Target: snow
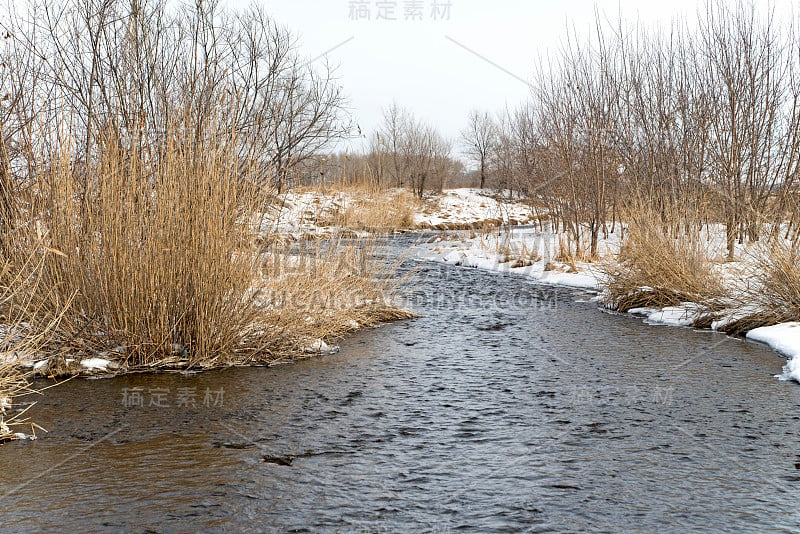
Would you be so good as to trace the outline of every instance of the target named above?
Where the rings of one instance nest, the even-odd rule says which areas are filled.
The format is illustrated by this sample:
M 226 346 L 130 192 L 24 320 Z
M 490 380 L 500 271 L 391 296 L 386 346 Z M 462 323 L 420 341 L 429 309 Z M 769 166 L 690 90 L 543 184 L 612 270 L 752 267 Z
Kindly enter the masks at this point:
M 746 334 L 747 339 L 768 345 L 772 349 L 789 358 L 788 364 L 784 367 L 784 373 L 780 378 L 784 380 L 793 380 L 800 382 L 800 322 L 789 322 L 771 326 L 757 328 L 750 331 Z
M 552 251 L 557 249 L 557 236 L 549 232 L 544 232 L 529 228 L 506 229 L 498 235 L 484 235 L 471 238 L 465 237 L 451 241 L 436 240 L 418 247 L 417 258 L 425 260 L 500 272 L 514 272 L 546 284 L 593 290 L 600 290 L 602 286 L 596 266 L 586 262 L 576 262 L 574 268 L 552 260 Z M 615 248 L 613 236 L 603 245 L 606 250 Z M 508 252 L 501 254 L 497 250 L 504 250 Z
M 705 311 L 704 307 L 694 303 L 682 303 L 680 306 L 668 307 L 658 310 L 651 310 L 645 320 L 646 323 L 655 325 L 678 326 L 691 326 Z M 643 311 L 645 309 L 638 309 Z
M 429 195 L 426 199 L 434 205 L 420 213 L 415 214 L 414 221 L 417 226 L 424 228 L 461 227 L 479 224 L 486 221 L 496 221 L 505 224 L 525 224 L 534 221 L 534 213 L 530 207 L 519 202 L 505 201 L 497 195 L 483 190 L 472 188 L 460 188 L 447 190 Z
M 498 224 L 525 224 L 533 221 L 536 217 L 531 207 L 521 202 L 504 200 L 497 193 L 473 188 L 460 188 L 426 193 L 418 212 L 414 214 L 414 224 L 419 228 L 464 228 L 490 222 Z M 275 208 L 269 213 L 255 215 L 251 220 L 251 224 L 265 234 L 276 234 L 297 240 L 306 237 L 333 235 L 343 230 L 332 225 L 337 215 L 343 213 L 357 201 L 365 198 L 364 193 L 357 191 L 290 190 L 280 196 Z M 407 194 L 406 190 L 390 189 L 370 197 L 373 202 L 393 202 L 398 194 Z M 357 235 L 369 235 L 364 232 L 356 232 Z
M 324 340 L 320 339 L 316 339 L 304 348 L 304 352 L 311 354 L 316 354 L 325 355 L 337 353 L 339 350 L 339 346 L 331 345 L 327 344 Z
M 633 308 L 628 310 L 628 314 L 641 316 L 648 317 L 653 314 L 660 310 L 656 308 L 644 307 L 639 308 Z
M 80 361 L 81 365 L 89 371 L 105 371 L 111 362 L 105 359 L 96 357 L 87 359 Z

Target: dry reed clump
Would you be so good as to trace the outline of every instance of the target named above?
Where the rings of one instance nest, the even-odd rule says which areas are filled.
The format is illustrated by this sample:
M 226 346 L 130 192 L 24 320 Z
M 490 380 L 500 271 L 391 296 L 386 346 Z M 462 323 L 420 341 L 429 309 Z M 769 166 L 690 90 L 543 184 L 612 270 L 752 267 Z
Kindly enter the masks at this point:
M 724 295 L 720 280 L 713 273 L 713 265 L 699 240 L 688 237 L 672 238 L 658 223 L 658 218 L 650 217 L 647 212 L 633 214 L 629 221 L 628 235 L 615 261 L 601 262 L 600 269 L 604 276 L 607 289 L 607 304 L 612 308 L 622 312 L 641 307 L 654 307 L 659 308 L 678 305 L 684 302 L 698 303 L 713 309 L 718 308 L 717 301 Z
M 83 172 L 76 172 L 67 153 L 54 163 L 47 177 L 50 193 L 42 200 L 43 210 L 35 215 L 46 229 L 47 245 L 62 252 L 45 263 L 43 274 L 46 285 L 60 290 L 52 299 L 54 305 L 74 294 L 75 299 L 60 328 L 67 342 L 77 341 L 75 350 L 92 352 L 124 345 L 127 355 L 124 364 L 133 367 L 159 365 L 184 359 L 188 365 L 216 365 L 228 363 L 241 351 L 258 351 L 260 340 L 247 334 L 258 315 L 257 307 L 244 297 L 252 282 L 255 263 L 246 226 L 239 221 L 257 207 L 264 197 L 255 185 L 240 177 L 235 158 L 223 148 L 186 146 L 169 136 L 167 143 L 156 155 L 123 149 L 114 139 L 105 142 L 97 164 Z M 85 190 L 76 187 L 83 181 Z
M 728 322 L 720 329 L 730 334 L 741 334 L 758 327 L 769 326 L 785 322 L 800 321 L 800 251 L 787 242 L 776 241 L 767 246 L 763 247 L 754 259 L 752 279 L 756 282 L 747 286 L 738 304 L 744 309 L 752 311 Z
M 23 269 L 15 268 L 9 260 L 4 261 L 0 267 L 0 331 L 0 443 L 12 440 L 35 436 L 35 430 L 40 427 L 22 416 L 34 403 L 29 403 L 27 407 L 12 414 L 15 398 L 34 393 L 30 388 L 30 370 L 25 371 L 22 366 L 30 362 L 45 342 L 48 335 L 57 324 L 62 314 L 52 315 L 33 298 L 32 288 L 38 287 L 41 282 L 40 271 L 42 264 L 32 256 L 23 265 Z M 30 436 L 20 431 L 29 430 Z M 10 244 L 5 240 L 4 245 Z
M 374 191 L 366 192 L 365 198 L 357 198 L 350 202 L 346 208 L 338 213 L 334 220 L 335 225 L 347 228 L 380 232 L 396 230 L 412 229 L 416 228 L 415 213 L 419 210 L 421 201 L 408 191 L 395 189 L 378 192 Z
M 283 359 L 314 352 L 315 343 L 321 339 L 334 339 L 360 328 L 374 326 L 379 323 L 413 317 L 411 312 L 398 308 L 394 302 L 401 279 L 396 276 L 398 266 L 379 257 L 376 250 L 377 242 L 372 238 L 347 241 L 337 240 L 299 243 L 283 250 L 274 250 L 265 255 L 259 294 L 267 310 L 263 324 L 264 328 L 282 334 L 275 337 L 271 352 L 276 355 L 283 355 Z
M 76 359 L 100 353 L 118 359 L 123 369 L 174 367 L 206 368 L 274 360 L 283 357 L 275 352 L 306 334 L 306 326 L 290 318 L 297 314 L 289 308 L 267 310 L 257 290 L 264 256 L 251 215 L 267 212 L 268 193 L 257 185 L 249 168 L 240 168 L 234 137 L 182 143 L 178 129 L 166 136 L 164 146 L 141 153 L 110 138 L 104 143 L 97 163 L 85 169 L 75 168 L 72 155 L 66 152 L 50 167 L 41 199 L 27 208 L 44 235 L 36 236 L 30 231 L 17 245 L 20 250 L 30 249 L 41 238 L 48 250 L 59 251 L 44 258 L 41 284 L 32 289 L 32 298 L 55 310 L 73 299 L 57 330 L 62 355 L 66 346 Z M 317 269 L 302 275 L 309 288 L 323 287 L 346 275 Z M 277 288 L 299 283 L 288 278 L 267 281 Z M 331 310 L 315 309 L 312 301 L 306 310 L 313 318 Z M 359 323 L 369 324 L 369 311 L 363 311 Z
M 761 305 L 774 322 L 800 321 L 800 250 L 785 243 L 776 243 L 771 248 L 768 254 L 761 256 L 757 265 L 759 273 L 758 278 L 762 287 L 752 295 L 753 299 Z

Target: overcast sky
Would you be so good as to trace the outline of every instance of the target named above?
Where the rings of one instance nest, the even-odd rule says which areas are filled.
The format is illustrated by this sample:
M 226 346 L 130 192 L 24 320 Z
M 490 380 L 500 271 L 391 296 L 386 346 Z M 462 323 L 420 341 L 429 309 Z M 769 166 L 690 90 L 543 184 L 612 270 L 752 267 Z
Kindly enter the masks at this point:
M 538 63 L 563 42 L 569 29 L 586 36 L 594 23 L 595 9 L 614 20 L 619 12 L 626 19 L 647 25 L 668 24 L 675 17 L 694 17 L 700 4 L 697 0 L 660 0 L 644 2 L 629 0 L 368 0 L 258 0 L 278 22 L 299 34 L 304 54 L 311 58 L 326 54 L 331 63 L 338 66 L 338 76 L 350 98 L 353 115 L 365 135 L 372 134 L 381 120 L 381 110 L 395 101 L 436 126 L 445 135 L 456 137 L 471 109 L 500 110 L 506 106 L 514 107 L 528 96 L 530 90 L 525 81 L 530 79 Z M 239 7 L 248 4 L 250 0 L 223 0 L 228 6 Z

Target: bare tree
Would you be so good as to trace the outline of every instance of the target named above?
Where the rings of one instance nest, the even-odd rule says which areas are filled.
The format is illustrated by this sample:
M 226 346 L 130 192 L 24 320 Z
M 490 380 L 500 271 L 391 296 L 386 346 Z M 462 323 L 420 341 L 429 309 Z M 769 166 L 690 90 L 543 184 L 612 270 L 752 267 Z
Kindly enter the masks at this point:
M 700 31 L 704 59 L 697 63 L 698 82 L 704 82 L 710 103 L 711 149 L 714 166 L 714 177 L 723 194 L 727 236 L 728 258 L 733 259 L 736 238 L 758 240 L 759 217 L 767 209 L 767 201 L 782 177 L 783 156 L 788 153 L 778 149 L 784 141 L 791 140 L 795 127 L 791 122 L 797 117 L 785 113 L 785 93 L 791 65 L 787 51 L 786 35 L 779 33 L 773 13 L 760 17 L 754 5 L 739 4 L 733 8 L 720 1 L 709 4 Z
M 35 159 L 54 155 L 65 141 L 76 145 L 75 153 L 86 162 L 95 157 L 97 132 L 112 133 L 124 144 L 151 150 L 164 143 L 164 133 L 179 122 L 186 142 L 214 139 L 223 129 L 234 133 L 240 156 L 260 170 L 260 179 L 280 189 L 298 165 L 350 131 L 345 108 L 346 100 L 330 66 L 311 64 L 301 56 L 295 37 L 255 6 L 240 12 L 227 12 L 219 8 L 216 0 L 195 2 L 167 10 L 164 3 L 151 0 L 66 0 L 31 5 L 27 15 L 11 14 L 1 28 L 13 37 L 7 57 L 14 59 L 13 69 L 25 67 L 21 59 L 32 58 L 39 71 L 25 79 L 5 77 L 6 87 L 11 95 L 33 95 L 4 111 L 18 123 L 41 129 L 24 140 L 14 136 L 11 144 L 28 142 L 39 155 L 17 153 L 21 157 Z M 72 138 L 59 140 L 58 127 L 69 121 Z
M 376 144 L 372 150 L 386 155 L 385 162 L 382 162 L 388 174 L 396 187 L 402 187 L 407 179 L 409 161 L 404 155 L 406 143 L 404 139 L 413 119 L 410 112 L 394 102 L 389 108 L 383 110 L 383 123 L 375 138 Z
M 474 109 L 469 115 L 467 127 L 461 132 L 461 139 L 465 149 L 465 153 L 470 159 L 474 163 L 478 166 L 480 174 L 480 188 L 483 189 L 486 185 L 488 165 L 493 148 L 497 142 L 497 128 L 491 116 L 488 112 L 480 112 Z

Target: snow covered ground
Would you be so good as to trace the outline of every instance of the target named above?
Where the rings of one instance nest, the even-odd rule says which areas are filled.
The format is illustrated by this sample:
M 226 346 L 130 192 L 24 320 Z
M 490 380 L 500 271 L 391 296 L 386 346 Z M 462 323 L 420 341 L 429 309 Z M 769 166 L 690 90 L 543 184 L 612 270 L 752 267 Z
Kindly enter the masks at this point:
M 531 228 L 507 228 L 492 233 L 474 237 L 470 237 L 465 235 L 438 239 L 421 247 L 416 257 L 431 261 L 438 261 L 466 267 L 473 267 L 502 272 L 513 272 L 533 278 L 543 283 L 596 290 L 602 289 L 599 271 L 590 263 L 576 262 L 574 267 L 554 260 L 558 249 L 558 236 L 548 232 L 541 232 Z M 611 236 L 601 244 L 607 252 L 619 246 L 617 240 Z
M 534 221 L 535 215 L 532 209 L 523 203 L 503 200 L 496 195 L 479 189 L 467 188 L 445 190 L 441 193 L 431 193 L 426 198 L 426 205 L 422 212 L 415 215 L 414 221 L 419 228 L 461 228 L 472 225 L 479 225 L 486 222 L 496 222 L 500 224 L 513 225 L 527 224 Z
M 331 224 L 337 213 L 344 211 L 353 203 L 356 195 L 344 192 L 336 192 L 324 193 L 314 190 L 300 192 L 290 191 L 280 196 L 275 204 L 273 212 L 265 215 L 258 222 L 263 233 L 273 233 L 298 239 L 304 237 L 329 235 L 333 230 Z
M 784 369 L 784 373 L 780 378 L 786 380 L 794 380 L 800 382 L 800 323 L 796 322 L 790 322 L 772 326 L 757 328 L 750 331 L 746 334 L 747 339 L 765 344 L 790 359 Z
M 494 193 L 472 188 L 448 189 L 441 193 L 429 192 L 422 201 L 417 201 L 412 227 L 399 229 L 460 229 L 487 224 L 521 225 L 531 223 L 536 216 L 530 206 L 520 202 L 503 201 Z M 272 212 L 268 214 L 259 222 L 263 231 L 299 239 L 303 237 L 323 236 L 336 233 L 342 229 L 334 227 L 336 218 L 357 202 L 368 196 L 356 190 L 350 191 L 290 190 L 279 197 Z M 368 201 L 378 203 L 394 203 L 405 190 L 390 189 L 382 192 L 369 194 Z

